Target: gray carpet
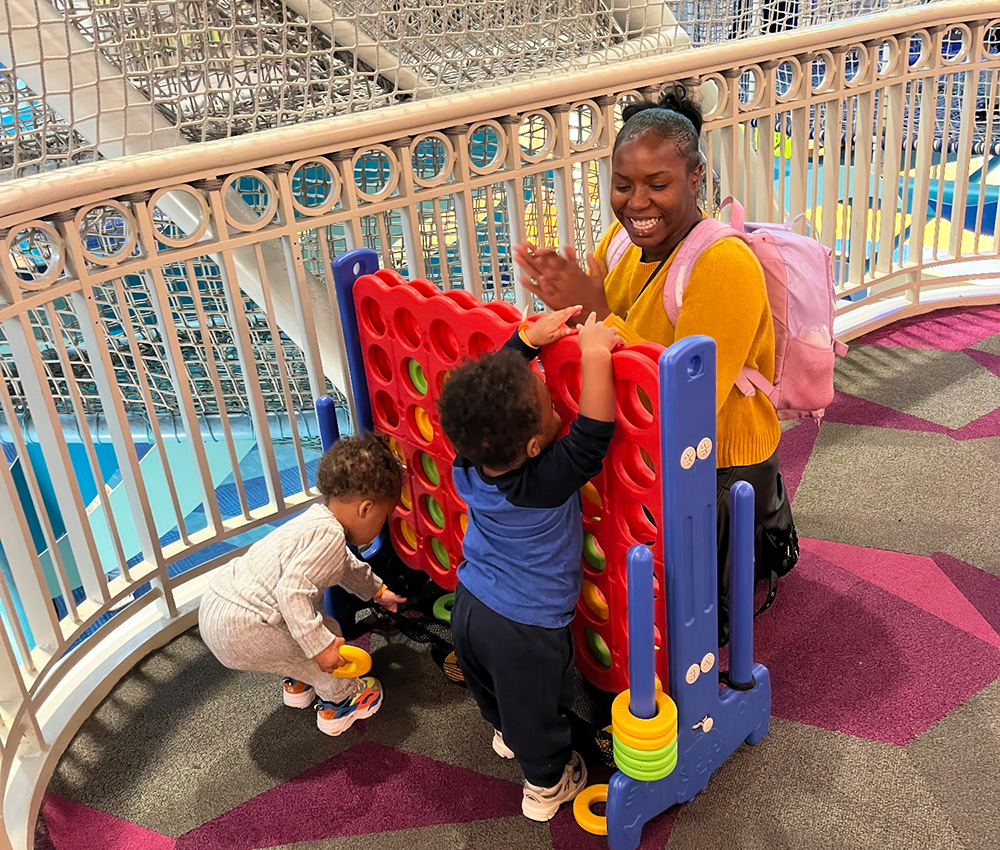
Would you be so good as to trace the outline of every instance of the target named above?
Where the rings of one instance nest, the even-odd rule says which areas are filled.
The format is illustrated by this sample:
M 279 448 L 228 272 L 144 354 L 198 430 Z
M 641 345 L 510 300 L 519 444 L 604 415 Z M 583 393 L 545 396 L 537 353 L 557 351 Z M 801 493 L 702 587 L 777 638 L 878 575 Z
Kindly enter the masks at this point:
M 892 326 L 857 343 L 837 374 L 838 396 L 820 429 L 809 423 L 786 428 L 780 452 L 804 549 L 801 563 L 782 582 L 776 605 L 756 622 L 756 657 L 772 671 L 772 730 L 757 748 L 742 747 L 715 772 L 705 792 L 646 826 L 642 848 L 653 850 L 1000 850 L 1000 809 L 995 802 L 1000 765 L 1000 569 L 997 485 L 1000 451 L 1000 309 L 944 312 Z M 311 713 L 282 707 L 275 677 L 223 670 L 192 631 L 137 665 L 90 718 L 62 758 L 44 806 L 36 850 L 362 850 L 458 850 L 464 848 L 595 850 L 608 844 L 578 829 L 567 806 L 546 826 L 519 817 L 520 776 L 516 765 L 495 757 L 487 729 L 466 691 L 446 680 L 424 645 L 396 636 L 372 638 L 374 669 L 387 690 L 383 709 L 338 740 L 318 734 Z M 592 781 L 605 781 L 610 771 L 590 752 Z

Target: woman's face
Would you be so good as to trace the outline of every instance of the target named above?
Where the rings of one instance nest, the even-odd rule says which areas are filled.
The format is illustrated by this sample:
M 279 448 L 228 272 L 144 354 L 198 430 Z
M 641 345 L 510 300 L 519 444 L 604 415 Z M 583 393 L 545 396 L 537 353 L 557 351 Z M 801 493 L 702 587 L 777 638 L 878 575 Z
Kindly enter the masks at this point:
M 701 164 L 689 173 L 687 158 L 681 155 L 675 142 L 664 139 L 654 132 L 649 132 L 619 146 L 613 155 L 611 202 L 613 211 L 626 230 L 632 242 L 642 248 L 645 261 L 660 261 L 687 233 L 700 216 L 697 200 L 702 170 Z

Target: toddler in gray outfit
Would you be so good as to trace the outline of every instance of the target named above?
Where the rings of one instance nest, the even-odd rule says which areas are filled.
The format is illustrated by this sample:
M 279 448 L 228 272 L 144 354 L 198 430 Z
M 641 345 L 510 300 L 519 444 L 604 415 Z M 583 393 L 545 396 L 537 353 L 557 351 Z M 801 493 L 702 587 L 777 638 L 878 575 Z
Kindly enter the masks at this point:
M 393 612 L 405 600 L 387 589 L 379 577 L 347 548 L 348 543 L 363 548 L 375 538 L 399 500 L 402 483 L 401 465 L 383 437 L 371 436 L 342 438 L 320 460 L 316 485 L 324 499 L 253 544 L 245 554 L 218 568 L 200 605 L 199 622 L 201 638 L 222 664 L 233 669 L 273 672 L 283 675 L 283 699 L 286 705 L 303 708 L 316 704 L 318 729 L 329 735 L 339 735 L 357 720 L 373 715 L 381 705 L 382 687 L 375 677 L 339 678 L 330 674 L 345 663 L 339 651 L 344 644 L 339 625 L 316 610 L 326 588 L 338 584 L 361 599 L 373 599 Z

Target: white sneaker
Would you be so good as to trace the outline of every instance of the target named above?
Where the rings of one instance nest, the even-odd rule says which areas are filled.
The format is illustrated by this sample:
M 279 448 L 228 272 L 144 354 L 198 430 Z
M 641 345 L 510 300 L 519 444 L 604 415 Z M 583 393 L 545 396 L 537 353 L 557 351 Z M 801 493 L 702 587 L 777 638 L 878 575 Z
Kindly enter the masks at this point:
M 287 677 L 283 679 L 283 701 L 286 706 L 297 708 L 308 708 L 314 703 L 316 696 L 312 686 L 302 682 Z
M 495 731 L 492 743 L 492 747 L 495 753 L 502 758 L 507 759 L 511 759 L 515 757 L 515 753 L 507 746 L 500 731 L 495 729 Z
M 525 781 L 523 790 L 522 813 L 529 819 L 540 822 L 549 821 L 557 812 L 562 803 L 573 800 L 586 785 L 587 779 L 587 768 L 579 754 L 574 751 L 564 770 L 562 778 L 555 786 L 548 788 L 539 787 Z

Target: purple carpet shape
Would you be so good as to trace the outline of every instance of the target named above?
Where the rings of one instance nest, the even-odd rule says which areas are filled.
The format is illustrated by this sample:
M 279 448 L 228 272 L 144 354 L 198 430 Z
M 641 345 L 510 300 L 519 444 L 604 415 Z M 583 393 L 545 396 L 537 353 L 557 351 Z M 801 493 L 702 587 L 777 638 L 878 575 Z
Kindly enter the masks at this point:
M 794 498 L 812 452 L 819 429 L 819 423 L 806 420 L 795 427 L 783 433 L 778 446 L 779 467 L 790 498 Z
M 919 315 L 896 322 L 856 340 L 854 344 L 876 344 L 885 346 L 960 351 L 996 334 L 1000 325 L 1000 307 L 969 308 L 959 307 L 939 311 L 931 315 Z
M 771 612 L 757 619 L 755 657 L 771 671 L 774 716 L 865 738 L 903 746 L 980 690 L 1000 674 L 1000 649 L 817 555 L 806 548 L 796 569 L 782 580 L 781 592 Z
M 177 850 L 253 850 L 301 842 L 520 815 L 521 786 L 417 755 L 369 742 L 364 742 L 283 784 L 252 799 L 177 839 Z
M 944 553 L 935 553 L 932 558 L 959 590 L 963 593 L 995 630 L 1000 631 L 1000 577 L 995 576 L 963 561 L 954 558 Z

